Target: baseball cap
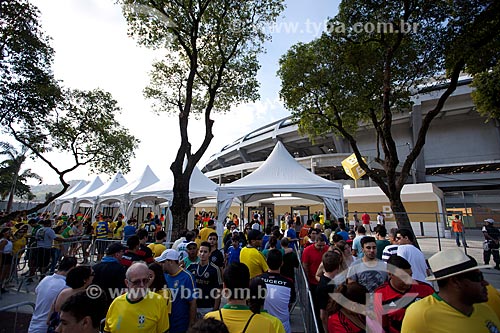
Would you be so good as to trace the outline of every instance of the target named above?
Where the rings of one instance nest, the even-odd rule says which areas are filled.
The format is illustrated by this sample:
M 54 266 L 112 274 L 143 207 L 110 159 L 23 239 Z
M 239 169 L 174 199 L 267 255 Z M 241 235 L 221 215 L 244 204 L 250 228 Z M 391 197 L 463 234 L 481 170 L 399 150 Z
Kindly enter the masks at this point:
M 163 262 L 167 260 L 173 260 L 178 261 L 180 257 L 180 253 L 177 250 L 173 249 L 168 249 L 164 251 L 163 251 L 161 255 L 155 258 L 155 261 L 158 262 Z
M 494 223 L 495 221 L 493 219 L 489 218 L 487 219 L 486 219 L 483 221 L 490 223 Z
M 250 230 L 249 230 L 247 235 L 248 241 L 255 240 L 259 240 L 263 238 L 263 236 L 261 232 L 257 230 L 253 229 L 252 229 Z
M 123 251 L 127 249 L 127 247 L 126 247 L 119 242 L 116 242 L 109 245 L 106 250 L 106 254 L 108 255 L 112 255 L 121 251 Z
M 195 247 L 197 247 L 197 243 L 193 241 L 191 241 L 186 244 L 186 248 L 190 247 L 191 245 L 195 245 Z

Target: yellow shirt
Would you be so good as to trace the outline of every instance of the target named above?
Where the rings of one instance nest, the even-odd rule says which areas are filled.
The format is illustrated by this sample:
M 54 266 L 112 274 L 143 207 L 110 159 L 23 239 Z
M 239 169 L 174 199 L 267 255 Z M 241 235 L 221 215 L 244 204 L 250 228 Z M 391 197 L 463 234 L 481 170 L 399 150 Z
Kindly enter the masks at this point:
M 253 314 L 247 306 L 239 305 L 231 305 L 227 304 L 221 309 L 222 319 L 218 310 L 207 313 L 204 318 L 213 318 L 217 320 L 221 320 L 227 327 L 230 332 L 242 332 L 249 319 Z M 248 325 L 246 332 L 271 333 L 276 333 L 272 323 L 269 319 L 259 314 L 255 314 Z
M 155 258 L 161 255 L 163 251 L 167 250 L 166 249 L 166 246 L 161 243 L 152 243 L 148 245 L 148 249 L 149 247 L 153 253 L 153 257 Z
M 268 266 L 264 255 L 255 248 L 251 247 L 245 247 L 241 249 L 240 256 L 240 262 L 244 264 L 249 268 L 250 274 L 250 278 L 260 275 L 268 271 Z
M 212 232 L 216 232 L 216 230 L 212 228 L 206 227 L 204 228 L 202 228 L 199 233 L 199 237 L 201 241 L 207 241 L 209 236 Z
M 106 317 L 104 331 L 113 333 L 118 332 L 137 332 L 160 333 L 166 332 L 170 328 L 167 306 L 164 298 L 156 293 L 148 292 L 144 298 L 139 301 L 133 302 L 129 301 L 126 297 L 128 293 L 115 298 L 108 310 Z
M 488 296 L 488 301 L 487 303 L 491 308 L 497 315 L 500 319 L 500 295 L 499 291 L 490 284 L 487 286 Z
M 171 314 L 172 306 L 172 296 L 171 292 L 169 288 L 165 288 L 163 289 L 155 292 L 155 293 L 163 297 L 166 303 L 167 313 L 170 314 Z
M 19 254 L 19 251 L 26 246 L 27 242 L 27 238 L 24 236 L 20 238 L 12 241 L 13 245 L 12 252 L 13 255 Z
M 402 324 L 401 333 L 424 333 L 428 332 L 437 333 L 447 333 L 451 332 L 456 333 L 486 333 L 497 332 L 500 327 L 500 321 L 497 316 L 489 306 L 485 303 L 474 304 L 474 308 L 471 315 L 467 316 L 454 308 L 435 293 L 426 297 L 410 305 L 406 311 Z
M 273 323 L 274 331 L 277 333 L 286 333 L 285 329 L 283 324 L 277 317 L 273 316 L 266 311 L 262 309 L 261 314 L 262 315 L 267 318 Z

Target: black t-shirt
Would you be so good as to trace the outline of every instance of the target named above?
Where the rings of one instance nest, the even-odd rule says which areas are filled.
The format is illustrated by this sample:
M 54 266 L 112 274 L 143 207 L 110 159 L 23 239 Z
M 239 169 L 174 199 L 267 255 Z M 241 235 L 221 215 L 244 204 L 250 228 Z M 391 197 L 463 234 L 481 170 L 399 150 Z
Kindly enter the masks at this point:
M 299 263 L 298 258 L 295 252 L 290 252 L 292 253 L 286 253 L 283 257 L 283 264 L 281 268 L 280 267 L 280 272 L 282 275 L 287 277 L 295 281 L 295 274 L 294 268 L 298 268 L 299 267 Z
M 191 272 L 196 281 L 196 287 L 201 290 L 201 294 L 197 296 L 197 308 L 213 308 L 215 303 L 215 299 L 211 296 L 216 296 L 212 290 L 217 288 L 218 289 L 222 289 L 222 279 L 220 269 L 213 263 L 209 262 L 206 266 L 202 266 L 198 263 L 189 265 L 186 269 Z
M 320 278 L 320 280 L 316 289 L 316 295 L 318 304 L 318 308 L 322 310 L 326 310 L 330 296 L 329 294 L 334 292 L 335 288 L 335 286 L 331 281 L 333 280 L 323 275 Z
M 224 265 L 224 257 L 222 253 L 219 249 L 216 249 L 210 254 L 209 261 L 213 263 L 217 266 L 219 267 L 223 267 Z

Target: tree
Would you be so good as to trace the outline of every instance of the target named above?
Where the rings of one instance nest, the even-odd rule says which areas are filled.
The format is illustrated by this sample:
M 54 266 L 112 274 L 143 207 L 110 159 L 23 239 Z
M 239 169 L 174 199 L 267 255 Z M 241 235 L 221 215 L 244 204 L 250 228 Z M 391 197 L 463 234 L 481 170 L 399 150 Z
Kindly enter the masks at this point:
M 0 1 L 1 22 L 0 29 L 0 125 L 24 123 L 32 124 L 38 122 L 42 122 L 51 109 L 55 107 L 61 96 L 61 90 L 51 71 L 54 52 L 49 43 L 49 39 L 44 33 L 39 22 L 39 10 L 26 0 L 12 0 L 10 1 Z
M 134 151 L 139 141 L 117 122 L 115 118 L 120 109 L 110 93 L 96 89 L 92 91 L 70 90 L 63 90 L 63 102 L 50 112 L 44 123 L 34 125 L 18 130 L 12 125 L 8 125 L 10 135 L 33 153 L 35 157 L 46 163 L 58 176 L 63 188 L 58 192 L 28 211 L 28 213 L 41 209 L 63 194 L 69 186 L 65 179 L 66 175 L 77 168 L 85 165 L 89 167 L 90 171 L 110 174 L 119 170 L 125 173 L 129 171 L 129 161 L 134 157 Z M 67 163 L 57 163 L 57 158 L 50 157 L 52 152 L 64 153 L 71 155 L 71 161 Z
M 7 155 L 8 158 L 0 163 L 0 195 L 3 201 L 8 196 L 8 200 L 6 210 L 7 213 L 11 212 L 14 196 L 20 197 L 30 197 L 32 194 L 29 186 L 25 182 L 29 179 L 37 179 L 41 184 L 42 178 L 37 174 L 32 172 L 31 169 L 27 169 L 21 172 L 21 168 L 27 157 L 27 150 L 24 146 L 19 153 L 12 145 L 4 142 L 0 142 L 0 155 Z
M 258 98 L 256 74 L 259 67 L 257 56 L 263 49 L 262 44 L 268 37 L 261 28 L 272 23 L 283 9 L 283 0 L 251 0 L 247 1 L 233 0 L 168 1 L 164 0 L 122 0 L 125 16 L 128 22 L 130 34 L 138 40 L 139 44 L 154 48 L 165 48 L 169 52 L 163 61 L 156 62 L 153 66 L 150 85 L 144 91 L 146 97 L 152 99 L 157 112 L 165 111 L 178 115 L 181 142 L 173 163 L 170 168 L 174 176 L 174 196 L 171 208 L 173 216 L 173 237 L 179 231 L 187 227 L 187 216 L 190 209 L 189 182 L 193 169 L 207 149 L 213 137 L 212 129 L 214 121 L 210 118 L 212 111 L 227 112 L 233 106 L 243 102 L 254 101 Z M 203 117 L 205 124 L 204 140 L 197 150 L 193 149 L 188 134 L 188 122 L 194 117 Z
M 293 46 L 280 60 L 279 75 L 282 81 L 281 96 L 299 124 L 299 130 L 312 138 L 332 132 L 345 138 L 350 144 L 356 156 L 360 166 L 388 197 L 399 227 L 412 228 L 401 198 L 401 191 L 407 179 L 412 166 L 424 146 L 426 134 L 432 121 L 441 110 L 447 99 L 456 88 L 459 75 L 465 70 L 472 74 L 488 71 L 497 62 L 499 51 L 498 32 L 499 3 L 494 1 L 436 1 L 404 0 L 387 2 L 350 0 L 341 2 L 338 15 L 329 22 L 328 32 L 312 42 Z M 401 165 L 392 131 L 393 113 L 411 109 L 411 97 L 425 84 L 429 84 L 433 80 L 446 86 L 433 109 L 423 116 L 422 124 L 412 150 Z M 357 145 L 356 134 L 360 124 L 370 124 L 374 129 L 376 146 L 375 167 L 364 162 Z
M 138 140 L 116 121 L 115 117 L 120 110 L 117 103 L 108 92 L 97 89 L 90 91 L 73 90 L 62 87 L 60 82 L 56 81 L 52 72 L 53 50 L 39 23 L 39 10 L 26 0 L 0 1 L 1 23 L 0 34 L 0 130 L 18 142 L 37 159 L 47 164 L 58 175 L 63 189 L 28 211 L 28 213 L 39 210 L 64 193 L 69 186 L 64 177 L 72 171 L 84 165 L 89 166 L 91 171 L 107 173 L 113 173 L 119 170 L 125 173 L 129 171 L 130 160 L 134 155 L 133 151 L 137 146 Z M 17 211 L 1 218 L 0 223 L 16 217 Z M 61 154 L 70 154 L 70 161 L 62 161 Z M 56 152 L 60 154 L 49 154 Z

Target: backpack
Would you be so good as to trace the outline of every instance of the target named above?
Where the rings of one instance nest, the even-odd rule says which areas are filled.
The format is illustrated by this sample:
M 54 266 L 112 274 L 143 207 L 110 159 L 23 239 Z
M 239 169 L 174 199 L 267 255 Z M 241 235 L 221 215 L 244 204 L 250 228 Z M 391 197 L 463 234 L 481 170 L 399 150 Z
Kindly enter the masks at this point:
M 245 333 L 250 323 L 250 322 L 255 315 L 255 313 L 251 313 L 253 314 L 251 315 L 246 323 L 246 324 L 242 332 L 240 333 Z M 224 323 L 222 314 L 221 309 L 217 310 L 219 311 L 220 319 L 221 322 Z

